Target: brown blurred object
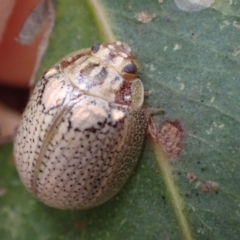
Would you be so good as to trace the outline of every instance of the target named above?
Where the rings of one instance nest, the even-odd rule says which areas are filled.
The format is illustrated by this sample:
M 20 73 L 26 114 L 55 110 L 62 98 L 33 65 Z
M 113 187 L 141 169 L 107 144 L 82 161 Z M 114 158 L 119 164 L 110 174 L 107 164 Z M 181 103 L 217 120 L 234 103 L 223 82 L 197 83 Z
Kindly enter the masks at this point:
M 16 129 L 21 117 L 21 115 L 26 105 L 29 98 L 29 88 L 22 88 L 20 89 L 12 87 L 1 85 L 0 86 L 0 146 L 3 144 L 7 143 L 12 142 L 15 134 Z
M 54 24 L 54 9 L 51 0 L 0 0 L 0 145 L 12 141 L 21 115 L 26 105 L 31 90 L 34 83 L 35 74 L 38 68 L 41 59 L 48 45 L 48 40 Z
M 53 26 L 54 20 L 54 13 L 52 4 L 50 0 L 0 0 L 0 41 L 0 83 L 7 85 L 19 87 L 28 87 L 32 83 L 37 68 L 41 58 L 47 46 L 49 36 Z M 33 41 L 28 43 L 28 45 L 23 45 L 19 38 L 22 33 L 31 33 L 32 30 L 32 35 Z M 37 29 L 37 31 L 33 32 Z
M 13 110 L 2 103 L 0 101 L 0 145 L 3 144 L 10 142 L 14 141 L 13 140 L 16 129 L 20 120 L 20 116 L 22 116 L 14 110 Z
M 29 88 L 16 88 L 3 85 L 0 84 L 0 104 L 1 102 L 3 103 L 10 108 L 15 110 L 20 113 L 22 113 L 26 105 L 29 98 L 30 90 Z M 1 120 L 1 116 L 0 114 L 0 118 Z

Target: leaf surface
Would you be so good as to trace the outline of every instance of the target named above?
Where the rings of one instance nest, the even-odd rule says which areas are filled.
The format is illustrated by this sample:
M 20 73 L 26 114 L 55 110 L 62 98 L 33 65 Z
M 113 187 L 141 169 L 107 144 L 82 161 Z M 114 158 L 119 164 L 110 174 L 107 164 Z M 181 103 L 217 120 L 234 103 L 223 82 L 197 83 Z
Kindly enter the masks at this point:
M 108 202 L 96 208 L 82 211 L 63 211 L 50 208 L 38 202 L 26 191 L 20 182 L 14 165 L 11 160 L 12 147 L 8 145 L 0 148 L 0 190 L 4 188 L 5 192 L 0 198 L 0 236 L 5 239 L 126 239 L 238 239 L 240 234 L 240 189 L 238 183 L 240 179 L 240 142 L 239 138 L 240 128 L 240 93 L 239 71 L 240 59 L 240 2 L 236 0 L 228 1 L 220 1 L 199 12 L 185 12 L 179 9 L 172 0 L 158 1 L 128 0 L 116 1 L 105 0 L 97 2 L 98 10 L 106 16 L 104 28 L 95 7 L 87 1 L 73 1 L 55 0 L 56 24 L 40 70 L 42 72 L 68 53 L 77 49 L 89 47 L 96 43 L 109 40 L 109 35 L 105 35 L 105 27 L 111 29 L 116 38 L 129 44 L 141 65 L 140 75 L 148 94 L 145 103 L 147 107 L 160 107 L 166 111 L 164 115 L 154 116 L 154 121 L 160 124 L 168 120 L 179 120 L 184 131 L 183 151 L 178 161 L 170 166 L 167 157 L 147 138 L 142 156 L 132 177 L 118 195 Z M 143 23 L 136 18 L 136 14 L 144 11 L 155 16 L 149 23 Z M 189 176 L 195 175 L 196 179 L 192 181 Z

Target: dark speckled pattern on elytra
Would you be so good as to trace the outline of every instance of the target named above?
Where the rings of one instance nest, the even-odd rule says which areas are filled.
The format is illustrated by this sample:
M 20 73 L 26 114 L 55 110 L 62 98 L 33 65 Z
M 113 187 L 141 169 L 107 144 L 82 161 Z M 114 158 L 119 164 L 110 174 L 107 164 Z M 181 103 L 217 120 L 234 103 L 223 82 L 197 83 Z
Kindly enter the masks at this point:
M 116 194 L 125 183 L 136 164 L 142 147 L 147 126 L 147 122 L 144 112 L 141 108 L 133 110 L 130 106 L 107 101 L 98 97 L 86 94 L 71 84 L 61 71 L 57 64 L 45 74 L 36 86 L 22 118 L 15 141 L 14 148 L 17 168 L 20 176 L 26 188 L 47 205 L 64 209 L 79 209 L 93 207 L 106 201 Z

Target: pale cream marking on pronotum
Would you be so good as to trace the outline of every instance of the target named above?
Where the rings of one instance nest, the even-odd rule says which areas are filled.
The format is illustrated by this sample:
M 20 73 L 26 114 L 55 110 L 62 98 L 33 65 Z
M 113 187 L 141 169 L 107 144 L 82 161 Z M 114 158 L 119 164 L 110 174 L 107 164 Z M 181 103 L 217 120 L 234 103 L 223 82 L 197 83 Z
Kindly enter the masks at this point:
M 49 78 L 58 73 L 57 69 L 55 68 L 50 68 L 45 75 L 46 78 Z
M 111 50 L 115 50 L 115 47 L 112 45 L 108 45 L 108 48 Z
M 114 60 L 114 65 L 123 67 L 123 64 L 125 60 L 123 57 L 119 56 L 117 57 L 115 57 Z M 122 68 L 118 69 L 120 72 L 121 69 Z
M 98 66 L 100 67 L 96 67 L 90 72 L 89 76 L 92 77 L 96 76 L 101 72 L 102 68 L 102 66 Z
M 49 81 L 49 87 L 47 88 L 46 89 L 42 96 L 43 102 L 45 103 L 45 107 L 47 108 L 51 108 L 55 106 L 57 103 L 57 105 L 63 100 L 67 93 L 67 89 L 61 89 L 59 85 L 58 85 L 56 80 L 54 77 L 55 74 L 54 73 L 52 80 Z
M 120 54 L 123 58 L 127 58 L 127 54 L 125 53 L 120 53 Z
M 101 55 L 96 54 L 97 58 L 99 55 L 100 59 L 102 54 L 102 56 L 109 56 L 109 55 L 111 51 L 111 49 L 107 48 L 106 47 L 103 51 L 101 48 Z M 104 58 L 104 60 L 105 60 L 105 59 Z
M 102 84 L 97 84 L 91 87 L 95 90 L 93 90 L 89 91 L 87 86 L 89 82 L 87 80 L 89 79 L 86 79 L 86 82 L 82 82 L 78 83 L 78 84 L 82 90 L 84 90 L 89 93 L 88 94 L 101 97 L 106 100 L 112 102 L 116 99 L 115 98 L 116 91 L 120 90 L 121 86 L 123 81 L 121 79 L 112 83 L 112 75 L 116 73 L 112 72 L 112 74 L 108 74 L 108 75 L 104 80 L 104 85 Z M 96 69 L 96 71 L 92 70 L 89 76 L 90 76 L 94 79 L 95 76 L 101 71 L 101 67 L 100 67 Z

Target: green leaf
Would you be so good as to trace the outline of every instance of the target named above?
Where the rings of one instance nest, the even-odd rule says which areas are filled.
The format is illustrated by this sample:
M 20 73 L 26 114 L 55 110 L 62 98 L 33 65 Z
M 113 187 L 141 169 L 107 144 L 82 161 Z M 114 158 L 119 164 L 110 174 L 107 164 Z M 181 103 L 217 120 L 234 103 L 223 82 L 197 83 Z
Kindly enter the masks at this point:
M 118 195 L 107 203 L 93 209 L 81 211 L 64 211 L 50 208 L 35 200 L 22 186 L 14 166 L 9 160 L 12 154 L 12 146 L 3 146 L 0 150 L 0 192 L 4 193 L 0 198 L 0 235 L 2 239 L 131 239 L 239 239 L 240 231 L 240 189 L 238 183 L 240 179 L 240 125 L 240 80 L 239 68 L 240 62 L 240 2 L 236 0 L 222 0 L 198 12 L 184 12 L 177 7 L 173 0 L 156 1 L 130 0 L 115 1 L 111 0 L 95 1 L 73 1 L 55 0 L 56 24 L 50 40 L 49 48 L 45 55 L 40 72 L 48 68 L 69 52 L 90 46 L 100 41 L 112 41 L 114 37 L 129 44 L 135 56 L 141 64 L 141 78 L 147 91 L 146 107 L 160 107 L 165 110 L 165 115 L 154 117 L 155 122 L 160 124 L 168 120 L 179 120 L 184 130 L 183 152 L 177 162 L 171 165 L 159 146 L 147 139 L 142 156 L 132 177 Z M 136 14 L 143 11 L 156 15 L 149 23 L 143 23 L 136 19 Z M 196 180 L 191 182 L 188 174 L 196 175 Z

